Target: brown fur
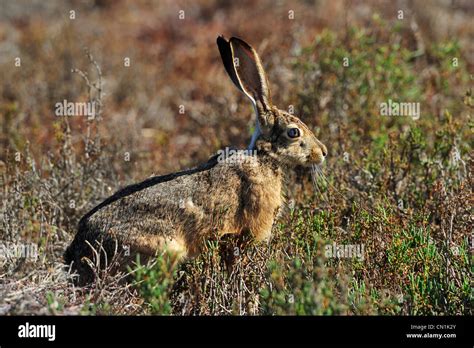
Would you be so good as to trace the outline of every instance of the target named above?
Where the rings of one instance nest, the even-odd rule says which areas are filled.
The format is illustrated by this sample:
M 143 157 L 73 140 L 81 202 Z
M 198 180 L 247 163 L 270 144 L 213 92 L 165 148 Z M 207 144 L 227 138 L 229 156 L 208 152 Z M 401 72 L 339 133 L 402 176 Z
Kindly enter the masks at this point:
M 226 234 L 250 233 L 256 241 L 267 241 L 270 237 L 273 224 L 284 203 L 284 174 L 288 167 L 298 165 L 309 166 L 323 161 L 327 149 L 316 138 L 306 125 L 296 117 L 278 109 L 272 105 L 266 77 L 257 54 L 250 46 L 241 40 L 233 38 L 229 41 L 219 37 L 218 43 L 225 66 L 232 80 L 252 101 L 257 111 L 258 127 L 260 131 L 252 148 L 257 154 L 233 155 L 227 158 L 215 156 L 203 165 L 195 169 L 160 177 L 151 178 L 141 183 L 124 188 L 92 210 L 81 219 L 78 232 L 65 254 L 65 260 L 78 270 L 83 283 L 92 280 L 90 269 L 84 261 L 84 257 L 91 258 L 93 254 L 89 245 L 97 246 L 101 244 L 107 254 L 106 258 L 111 257 L 117 241 L 121 249 L 129 250 L 131 255 L 124 263 L 129 262 L 137 253 L 148 258 L 165 249 L 180 259 L 198 256 L 207 239 Z M 233 62 L 236 54 L 243 54 L 240 68 L 234 67 Z M 298 137 L 289 137 L 289 129 L 297 128 Z

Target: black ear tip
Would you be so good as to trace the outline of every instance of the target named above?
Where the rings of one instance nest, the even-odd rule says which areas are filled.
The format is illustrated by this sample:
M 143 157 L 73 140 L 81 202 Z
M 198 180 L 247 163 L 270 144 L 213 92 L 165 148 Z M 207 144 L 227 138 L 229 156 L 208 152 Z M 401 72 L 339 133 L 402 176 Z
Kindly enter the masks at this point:
M 223 34 L 219 35 L 218 36 L 216 41 L 219 45 L 220 42 L 226 42 L 226 43 L 228 42 Z
M 221 35 L 222 36 L 218 36 L 216 40 L 216 43 L 221 54 L 221 56 L 225 56 L 229 54 L 231 54 L 230 51 L 230 43 Z
M 248 44 L 248 43 L 241 39 L 237 37 L 231 37 L 229 41 L 231 43 L 235 43 L 239 44 L 244 47 L 248 49 L 251 49 L 251 45 Z

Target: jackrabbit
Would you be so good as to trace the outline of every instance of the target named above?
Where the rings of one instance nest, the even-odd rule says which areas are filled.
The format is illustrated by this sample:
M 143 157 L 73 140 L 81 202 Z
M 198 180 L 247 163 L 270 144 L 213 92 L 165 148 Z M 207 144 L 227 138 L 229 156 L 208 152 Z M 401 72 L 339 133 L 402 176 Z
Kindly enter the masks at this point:
M 160 251 L 167 250 L 179 259 L 194 257 L 200 253 L 206 240 L 215 235 L 250 233 L 256 241 L 269 240 L 273 224 L 284 202 L 284 174 L 288 167 L 317 165 L 322 163 L 327 153 L 326 148 L 299 118 L 277 108 L 272 104 L 268 82 L 259 57 L 254 49 L 243 40 L 233 37 L 229 41 L 219 35 L 217 43 L 225 69 L 233 82 L 252 102 L 256 115 L 256 128 L 247 151 L 235 151 L 230 155 L 215 155 L 206 163 L 194 169 L 148 179 L 120 190 L 90 211 L 80 220 L 77 234 L 65 253 L 65 262 L 78 271 L 82 284 L 94 278 L 86 259 L 94 256 L 91 246 L 96 247 L 100 244 L 109 259 L 117 250 L 128 248 L 131 260 L 138 252 L 141 257 L 153 257 Z

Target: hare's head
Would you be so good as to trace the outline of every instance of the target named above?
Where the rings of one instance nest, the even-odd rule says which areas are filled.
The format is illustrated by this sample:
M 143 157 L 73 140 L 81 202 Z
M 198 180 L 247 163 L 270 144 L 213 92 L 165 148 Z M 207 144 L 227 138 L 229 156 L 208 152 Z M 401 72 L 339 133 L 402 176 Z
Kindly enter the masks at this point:
M 226 70 L 233 82 L 252 102 L 257 116 L 256 128 L 249 149 L 263 149 L 271 154 L 275 158 L 284 164 L 308 166 L 321 164 L 327 154 L 327 149 L 315 136 L 309 128 L 297 117 L 275 107 L 272 103 L 267 78 L 258 55 L 252 47 L 242 40 L 234 37 L 228 41 L 221 35 L 217 40 L 218 47 Z

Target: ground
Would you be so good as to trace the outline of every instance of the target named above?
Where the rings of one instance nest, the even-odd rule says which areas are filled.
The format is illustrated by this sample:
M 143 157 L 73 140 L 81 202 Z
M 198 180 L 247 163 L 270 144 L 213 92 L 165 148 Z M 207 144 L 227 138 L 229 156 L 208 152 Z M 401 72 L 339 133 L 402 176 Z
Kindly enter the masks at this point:
M 2 205 L 0 231 L 0 314 L 213 314 L 327 315 L 394 314 L 472 314 L 472 94 L 474 34 L 473 5 L 468 1 L 397 2 L 367 1 L 242 2 L 202 1 L 130 2 L 98 0 L 85 2 L 0 2 L 0 97 Z M 62 253 L 73 238 L 79 217 L 119 188 L 157 174 L 164 174 L 199 165 L 225 146 L 245 148 L 253 129 L 253 111 L 246 98 L 236 91 L 223 69 L 215 41 L 218 34 L 242 37 L 256 48 L 268 73 L 275 105 L 299 116 L 328 148 L 329 156 L 319 172 L 312 174 L 299 168 L 289 173 L 287 209 L 274 226 L 270 243 L 257 243 L 245 237 L 210 240 L 206 251 L 195 260 L 177 266 L 164 254 L 151 265 L 134 269 L 134 282 L 124 283 L 120 276 L 104 272 L 94 284 L 85 288 L 74 287 L 62 262 Z M 96 118 L 56 116 L 56 104 L 65 101 L 97 103 Z

